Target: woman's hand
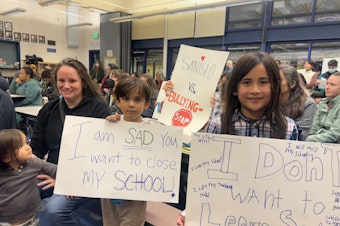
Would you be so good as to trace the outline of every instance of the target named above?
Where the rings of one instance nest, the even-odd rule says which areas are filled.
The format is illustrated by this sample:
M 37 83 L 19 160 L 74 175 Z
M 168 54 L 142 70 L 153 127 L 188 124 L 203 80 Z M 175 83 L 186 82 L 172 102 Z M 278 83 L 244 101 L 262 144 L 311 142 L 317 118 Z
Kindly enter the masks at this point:
M 39 175 L 38 174 L 37 178 L 42 181 L 37 184 L 38 187 L 42 187 L 42 190 L 46 190 L 47 189 L 55 186 L 55 179 L 47 175 L 43 174 Z
M 111 122 L 119 121 L 121 119 L 121 115 L 118 113 L 116 113 L 112 115 L 106 117 L 106 121 L 107 120 Z

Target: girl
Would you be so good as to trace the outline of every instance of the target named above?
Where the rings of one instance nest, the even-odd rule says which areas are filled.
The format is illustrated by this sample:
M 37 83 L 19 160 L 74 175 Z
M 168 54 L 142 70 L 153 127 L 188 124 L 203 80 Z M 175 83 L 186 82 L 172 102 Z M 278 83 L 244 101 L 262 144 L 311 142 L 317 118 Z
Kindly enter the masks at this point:
M 56 172 L 56 165 L 44 161 L 35 157 L 32 153 L 31 147 L 27 144 L 26 137 L 20 130 L 14 129 L 0 130 L 0 186 L 1 190 L 0 195 L 0 225 L 6 226 L 15 225 L 19 225 L 32 226 L 39 225 L 39 221 L 37 217 L 37 213 L 40 209 L 41 205 L 41 201 L 38 186 L 48 185 L 43 188 L 44 189 L 54 186 L 54 181 L 51 177 L 55 178 Z M 42 171 L 49 175 L 38 176 Z M 38 184 L 38 179 L 45 180 L 39 183 Z
M 294 67 L 290 66 L 280 66 L 281 86 L 281 109 L 284 115 L 293 119 L 295 122 L 299 131 L 299 140 L 305 141 L 308 135 L 312 125 L 314 116 L 316 112 L 317 106 L 315 102 L 312 98 L 308 96 L 302 86 L 301 87 L 299 76 L 297 71 Z
M 222 98 L 225 102 L 223 105 L 223 112 L 221 116 L 222 125 L 221 126 L 221 134 L 227 134 L 245 136 L 250 136 L 283 139 L 296 140 L 298 135 L 296 126 L 293 120 L 283 115 L 280 107 L 281 85 L 279 69 L 274 59 L 269 54 L 262 52 L 250 52 L 241 57 L 236 63 L 228 80 L 227 86 Z M 177 220 L 177 225 L 184 226 L 185 218 L 185 211 L 183 211 Z
M 297 131 L 296 126 L 293 120 L 284 116 L 281 111 L 280 105 L 281 87 L 280 75 L 278 67 L 274 60 L 269 54 L 262 52 L 250 52 L 240 58 L 235 66 L 229 79 L 228 86 L 225 93 L 225 97 L 226 103 L 223 110 L 221 132 L 223 134 L 230 134 L 235 135 L 263 137 L 281 139 L 297 139 Z

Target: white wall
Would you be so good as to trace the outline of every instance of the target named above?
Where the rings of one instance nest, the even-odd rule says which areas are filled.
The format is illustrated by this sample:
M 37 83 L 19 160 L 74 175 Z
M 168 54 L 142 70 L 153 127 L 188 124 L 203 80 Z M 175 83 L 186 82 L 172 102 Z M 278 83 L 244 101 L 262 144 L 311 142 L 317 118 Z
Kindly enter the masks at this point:
M 1 12 L 18 7 L 27 9 L 27 12 L 21 14 L 10 16 L 0 16 L 0 21 L 12 22 L 13 32 L 35 34 L 45 36 L 46 43 L 43 44 L 20 41 L 20 48 L 21 60 L 25 60 L 25 55 L 30 55 L 34 54 L 39 57 L 43 58 L 44 62 L 48 62 L 55 63 L 59 62 L 64 58 L 69 57 L 76 58 L 88 66 L 89 56 L 89 50 L 100 49 L 99 39 L 93 39 L 92 34 L 99 31 L 100 14 L 97 12 L 91 12 L 86 9 L 80 9 L 79 23 L 84 22 L 89 22 L 93 23 L 93 26 L 79 28 L 79 48 L 67 48 L 66 31 L 66 6 L 58 4 L 57 5 L 41 7 L 35 0 L 1 0 L 0 12 Z M 52 40 L 56 42 L 56 46 L 51 46 L 47 45 L 47 40 Z M 56 48 L 56 53 L 47 52 L 47 48 Z

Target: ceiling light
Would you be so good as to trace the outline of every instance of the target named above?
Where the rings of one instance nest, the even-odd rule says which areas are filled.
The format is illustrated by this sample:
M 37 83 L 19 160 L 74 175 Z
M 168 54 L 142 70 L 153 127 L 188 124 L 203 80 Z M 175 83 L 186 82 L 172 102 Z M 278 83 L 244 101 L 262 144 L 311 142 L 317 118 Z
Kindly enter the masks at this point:
M 89 22 L 85 22 L 83 23 L 75 24 L 67 25 L 67 28 L 81 27 L 84 26 L 92 26 L 93 24 Z
M 36 0 L 37 3 L 42 6 L 47 6 L 57 4 L 65 1 L 63 0 Z
M 113 22 L 117 23 L 131 21 L 136 19 L 140 19 L 148 17 L 163 15 L 171 14 L 180 13 L 199 10 L 212 8 L 238 6 L 243 5 L 257 3 L 261 2 L 263 0 L 254 0 L 252 1 L 241 2 L 239 1 L 226 1 L 210 3 L 205 4 L 186 7 L 178 8 L 174 9 L 164 10 L 153 12 L 140 13 L 128 16 L 126 16 L 111 18 L 110 21 Z
M 27 10 L 23 8 L 13 8 L 15 9 L 8 10 L 0 13 L 0 15 L 5 16 L 11 16 L 17 14 L 26 12 Z

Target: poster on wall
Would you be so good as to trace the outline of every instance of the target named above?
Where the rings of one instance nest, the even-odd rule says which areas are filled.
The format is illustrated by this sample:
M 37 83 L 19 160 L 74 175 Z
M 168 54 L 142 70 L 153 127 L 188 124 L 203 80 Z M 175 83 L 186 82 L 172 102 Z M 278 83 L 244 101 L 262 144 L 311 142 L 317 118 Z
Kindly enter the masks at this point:
M 17 41 L 21 41 L 21 33 L 19 32 L 14 32 L 14 40 Z
M 6 29 L 5 34 L 5 39 L 8 40 L 13 40 L 12 33 L 12 31 L 7 31 Z
M 22 33 L 22 40 L 25 42 L 29 42 L 30 41 L 30 37 L 28 33 Z
M 12 31 L 12 23 L 10 22 L 4 22 L 5 30 L 8 31 Z
M 45 36 L 40 36 L 39 34 L 39 43 L 41 44 L 45 44 Z
M 37 43 L 38 41 L 38 39 L 37 35 L 33 34 L 31 34 L 31 42 L 33 43 Z

